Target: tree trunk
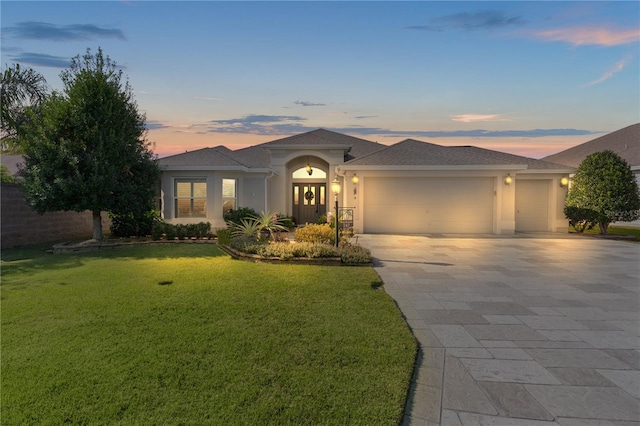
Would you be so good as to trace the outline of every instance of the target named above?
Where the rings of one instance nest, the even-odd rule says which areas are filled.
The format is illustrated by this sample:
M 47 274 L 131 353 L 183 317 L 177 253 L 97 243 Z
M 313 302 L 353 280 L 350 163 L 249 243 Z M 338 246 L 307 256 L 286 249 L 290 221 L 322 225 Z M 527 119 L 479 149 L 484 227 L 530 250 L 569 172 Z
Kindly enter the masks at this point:
M 102 241 L 103 235 L 102 237 L 102 232 L 101 211 L 99 210 L 94 210 L 92 211 L 93 219 L 93 239 L 97 241 Z
M 609 223 L 605 223 L 601 222 L 599 223 L 600 233 L 602 235 L 607 235 L 607 234 Z

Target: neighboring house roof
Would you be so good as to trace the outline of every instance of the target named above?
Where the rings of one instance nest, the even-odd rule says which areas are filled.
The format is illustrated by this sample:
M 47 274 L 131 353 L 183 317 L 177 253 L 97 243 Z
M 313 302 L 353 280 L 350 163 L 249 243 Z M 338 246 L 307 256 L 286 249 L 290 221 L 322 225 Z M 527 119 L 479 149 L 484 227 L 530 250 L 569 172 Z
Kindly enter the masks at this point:
M 640 122 L 624 128 L 552 155 L 543 158 L 543 160 L 564 164 L 574 167 L 578 167 L 583 160 L 589 155 L 599 151 L 609 150 L 613 151 L 626 161 L 631 166 L 640 166 Z
M 443 146 L 411 139 L 407 139 L 368 155 L 347 162 L 344 166 L 486 166 L 516 166 L 520 168 L 532 170 L 565 170 L 569 167 L 558 164 L 471 146 Z

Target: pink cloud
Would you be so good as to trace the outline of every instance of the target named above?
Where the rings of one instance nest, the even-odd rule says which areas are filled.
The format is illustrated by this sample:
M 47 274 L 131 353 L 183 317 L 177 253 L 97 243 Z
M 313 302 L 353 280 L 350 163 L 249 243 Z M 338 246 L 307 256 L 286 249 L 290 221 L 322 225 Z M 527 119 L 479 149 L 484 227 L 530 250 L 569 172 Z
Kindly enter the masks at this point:
M 619 72 L 623 70 L 627 63 L 630 58 L 626 58 L 616 63 L 611 69 L 606 72 L 599 78 L 587 84 L 587 86 L 595 85 L 603 82 L 609 79 Z
M 547 30 L 536 32 L 533 36 L 546 40 L 567 42 L 577 46 L 584 45 L 617 46 L 637 42 L 640 40 L 640 28 L 626 29 L 618 29 L 586 27 L 573 27 L 569 28 L 564 28 Z

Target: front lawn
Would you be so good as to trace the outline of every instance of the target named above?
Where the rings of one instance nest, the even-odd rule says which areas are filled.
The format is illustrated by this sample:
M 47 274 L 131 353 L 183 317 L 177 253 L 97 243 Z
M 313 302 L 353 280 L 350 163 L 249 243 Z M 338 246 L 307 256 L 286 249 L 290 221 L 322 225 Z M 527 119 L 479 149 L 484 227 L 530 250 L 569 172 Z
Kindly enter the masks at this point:
M 378 288 L 380 280 L 372 268 L 257 264 L 232 260 L 214 245 L 138 246 L 87 254 L 54 255 L 32 250 L 6 250 L 2 251 L 1 314 L 1 407 L 3 424 L 342 424 L 393 425 L 401 420 L 417 347 L 391 298 Z

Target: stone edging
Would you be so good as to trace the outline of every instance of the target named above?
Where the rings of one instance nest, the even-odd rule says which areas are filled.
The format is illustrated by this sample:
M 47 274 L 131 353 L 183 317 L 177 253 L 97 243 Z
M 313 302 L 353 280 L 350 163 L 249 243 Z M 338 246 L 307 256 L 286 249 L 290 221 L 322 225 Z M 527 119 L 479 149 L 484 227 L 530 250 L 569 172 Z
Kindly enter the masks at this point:
M 254 254 L 243 253 L 228 246 L 219 244 L 218 247 L 220 248 L 231 256 L 236 259 L 255 262 L 266 263 L 286 263 L 312 265 L 322 265 L 339 266 L 343 265 L 339 257 L 323 258 L 298 258 L 282 259 L 275 257 L 267 258 Z
M 185 240 L 156 240 L 119 242 L 119 241 L 96 242 L 91 240 L 78 243 L 65 243 L 55 244 L 53 247 L 53 254 L 68 253 L 76 253 L 91 252 L 109 249 L 139 245 L 156 245 L 179 244 L 217 244 L 217 239 L 207 239 L 209 240 L 200 239 L 194 240 L 189 239 Z

